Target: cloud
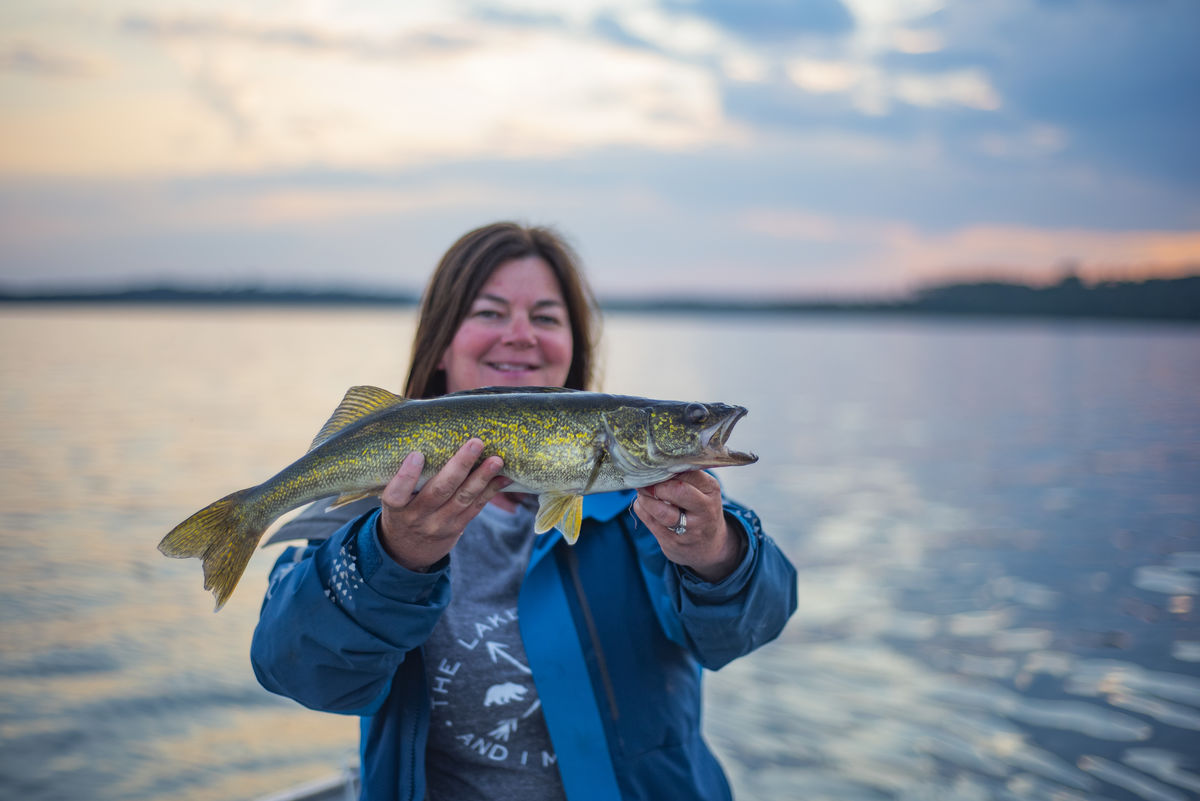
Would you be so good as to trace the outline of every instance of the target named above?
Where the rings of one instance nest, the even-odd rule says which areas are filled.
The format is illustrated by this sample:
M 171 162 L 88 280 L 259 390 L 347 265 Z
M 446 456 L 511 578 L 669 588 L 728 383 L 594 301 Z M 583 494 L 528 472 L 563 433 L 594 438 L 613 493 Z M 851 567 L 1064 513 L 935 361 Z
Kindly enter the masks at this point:
M 877 241 L 888 236 L 886 232 L 891 231 L 892 235 L 909 230 L 906 225 L 870 220 L 851 221 L 845 218 L 811 211 L 774 208 L 749 209 L 738 217 L 738 226 L 747 231 L 778 239 L 805 242 L 826 242 L 865 236 L 870 240 Z
M 1200 183 L 1200 154 L 1191 142 L 1200 126 L 1200 104 L 1191 102 L 1200 79 L 1200 59 L 1196 59 L 1196 32 L 1200 30 L 1200 5 L 1188 0 L 1161 0 L 1151 3 L 1094 2 L 1045 4 L 1027 0 L 978 0 L 969 4 L 950 4 L 931 24 L 945 44 L 939 51 L 917 55 L 893 54 L 887 63 L 888 69 L 960 69 L 969 64 L 985 68 L 1010 124 L 1058 130 L 1068 145 L 1059 149 L 1062 162 L 1193 187 Z
M 934 275 L 983 269 L 1027 280 L 1044 279 L 1057 266 L 1072 263 L 1080 276 L 1088 280 L 1137 279 L 1154 276 L 1195 274 L 1200 268 L 1200 231 L 1147 230 L 1047 229 L 1024 226 L 975 225 L 941 235 L 897 237 L 892 243 L 899 258 L 916 273 Z
M 924 201 L 886 171 L 876 187 L 864 182 L 838 187 L 810 170 L 811 185 L 797 193 L 797 174 L 771 151 L 752 161 L 745 155 L 725 161 L 701 154 L 666 156 L 621 150 L 572 159 L 479 161 L 390 171 L 317 171 L 185 179 L 90 182 L 27 182 L 0 187 L 0 238 L 6 243 L 2 267 L 7 281 L 94 280 L 93 275 L 154 282 L 167 276 L 274 285 L 347 283 L 388 288 L 418 289 L 441 251 L 463 231 L 489 220 L 509 218 L 557 225 L 576 241 L 602 294 L 628 294 L 638 290 L 728 294 L 900 292 L 928 279 L 984 275 L 1038 280 L 1059 273 L 1064 262 L 1075 261 L 1086 279 L 1194 272 L 1200 263 L 1200 232 L 1146 227 L 1106 231 L 1094 225 L 1030 222 L 986 223 L 968 194 L 945 198 L 960 214 L 950 225 L 944 211 L 920 209 Z M 865 152 L 860 157 L 864 176 L 892 157 Z M 769 183 L 761 178 L 769 163 L 777 166 Z M 832 140 L 824 152 L 838 153 Z
M 530 202 L 530 194 L 467 178 L 433 182 L 418 177 L 405 181 L 344 181 L 297 176 L 287 179 L 221 182 L 185 181 L 169 185 L 145 181 L 100 183 L 89 186 L 62 185 L 54 189 L 27 187 L 20 204 L 13 193 L 0 194 L 0 210 L 4 211 L 0 235 L 10 247 L 37 247 L 59 238 L 101 239 L 129 227 L 130 219 L 159 235 L 219 233 L 273 229 L 286 231 L 315 226 L 335 229 L 346 223 L 383 219 L 399 219 L 423 211 L 452 208 L 473 203 Z
M 421 286 L 436 257 L 467 225 L 487 218 L 478 209 L 532 201 L 522 190 L 465 178 L 460 180 L 348 181 L 336 176 L 281 176 L 265 179 L 130 180 L 58 183 L 26 182 L 0 190 L 0 239 L 4 240 L 3 284 L 147 282 L 256 283 L 277 286 L 359 286 L 415 290 Z
M 398 33 L 390 36 L 373 36 L 351 30 L 339 31 L 319 24 L 302 24 L 257 20 L 226 15 L 159 16 L 132 14 L 124 17 L 119 24 L 120 29 L 129 34 L 165 41 L 179 41 L 183 40 L 241 42 L 258 47 L 291 50 L 310 55 L 333 54 L 369 59 L 415 59 L 441 53 L 456 53 L 475 46 L 476 41 L 450 26 Z
M 56 78 L 70 78 L 91 77 L 102 73 L 99 61 L 93 57 L 84 56 L 30 41 L 0 42 L 0 73 L 9 73 L 39 77 Z
M 636 48 L 644 47 L 665 55 L 683 59 L 710 58 L 729 46 L 723 31 L 705 19 L 688 14 L 674 14 L 652 7 L 643 7 L 619 10 L 597 16 L 590 29 L 613 42 Z
M 1023 225 L 974 224 L 943 232 L 926 232 L 904 220 L 837 217 L 805 210 L 753 209 L 739 216 L 738 224 L 743 230 L 772 238 L 801 243 L 859 242 L 866 252 L 847 258 L 847 266 L 860 259 L 858 269 L 869 271 L 878 286 L 892 282 L 910 286 L 919 281 L 934 279 L 970 280 L 983 277 L 1037 282 L 1056 279 L 1063 266 L 1068 264 L 1083 278 L 1090 281 L 1115 280 L 1137 280 L 1154 276 L 1190 275 L 1200 271 L 1200 231 L 1142 230 L 1117 231 L 1082 228 L 1051 228 Z
M 803 92 L 820 95 L 840 94 L 848 97 L 852 106 L 863 113 L 876 116 L 888 114 L 897 103 L 924 108 L 964 107 L 982 111 L 993 111 L 1000 108 L 1001 100 L 987 75 L 979 69 L 966 69 L 937 72 L 887 72 L 877 65 L 851 60 L 818 60 L 797 57 L 786 65 L 787 76 Z
M 850 0 L 838 5 L 838 25 L 801 25 L 806 15 L 823 13 L 808 4 L 762 4 L 767 11 L 745 10 L 742 4 L 669 2 L 657 16 L 658 26 L 629 24 L 630 14 L 610 20 L 614 38 L 631 43 L 640 43 L 680 57 L 696 57 L 695 51 L 707 50 L 711 61 L 723 71 L 726 106 L 737 119 L 751 125 L 806 127 L 816 124 L 854 130 L 862 126 L 862 118 L 902 117 L 912 107 L 928 112 L 925 125 L 937 126 L 942 111 L 997 112 L 1005 103 L 986 62 L 964 58 L 950 65 L 913 57 L 940 53 L 946 46 L 943 32 L 935 21 L 944 4 L 938 0 Z M 667 36 L 656 34 L 655 28 L 676 33 L 687 30 L 681 21 L 699 18 L 709 23 L 707 40 L 695 36 L 696 48 L 671 47 Z M 747 28 L 728 23 L 739 16 L 774 32 L 756 39 Z M 793 20 L 775 19 L 774 12 Z M 909 59 L 898 64 L 897 56 Z
M 980 133 L 972 144 L 979 152 L 997 159 L 1014 160 L 1029 160 L 1052 155 L 1059 153 L 1069 145 L 1069 135 L 1061 128 L 1047 124 L 1034 124 L 1007 130 L 994 128 Z
M 977 68 L 936 74 L 907 73 L 895 76 L 893 80 L 894 98 L 915 106 L 930 108 L 949 106 L 961 106 L 983 111 L 993 111 L 1000 108 L 1001 100 L 987 75 Z
M 683 149 L 734 139 L 740 133 L 723 119 L 717 83 L 706 68 L 647 50 L 633 50 L 570 31 L 484 25 L 465 19 L 448 34 L 436 23 L 368 36 L 311 25 L 286 25 L 224 16 L 155 18 L 144 16 L 124 18 L 120 31 L 148 43 L 166 67 L 153 83 L 126 85 L 119 94 L 45 101 L 0 134 L 0 171 L 19 174 L 119 174 L 290 169 L 310 165 L 361 168 L 385 168 L 492 156 L 504 158 L 552 158 L 616 145 L 652 149 Z
M 847 36 L 773 55 L 774 63 L 754 82 L 725 81 L 722 85 L 724 108 L 731 118 L 762 135 L 802 136 L 815 131 L 877 140 L 898 151 L 905 143 L 917 150 L 938 152 L 928 181 L 951 175 L 989 182 L 989 193 L 1012 182 L 1011 170 L 1043 172 L 1042 184 L 1066 187 L 1093 184 L 1093 192 L 1114 196 L 1104 201 L 1076 197 L 1077 208 L 1123 208 L 1128 216 L 1143 217 L 1133 197 L 1165 191 L 1177 196 L 1196 225 L 1196 200 L 1200 179 L 1200 152 L 1191 141 L 1200 129 L 1200 104 L 1190 102 L 1200 81 L 1200 60 L 1195 57 L 1195 32 L 1200 30 L 1200 5 L 1183 0 L 1148 3 L 1067 3 L 1046 7 L 1029 0 L 975 0 L 971 2 L 845 0 L 855 19 L 855 30 Z M 1011 219 L 1025 214 L 1021 203 L 1060 219 L 1075 213 L 1036 196 L 1015 199 L 1002 213 Z M 967 205 L 975 210 L 999 205 L 984 198 Z M 1132 192 L 1124 203 L 1115 195 Z
M 1171 271 L 1192 260 L 1200 213 L 1194 132 L 1200 129 L 1200 108 L 1187 102 L 1200 80 L 1191 37 L 1200 17 L 1192 0 L 1040 4 L 1033 0 L 850 0 L 828 4 L 647 0 L 486 2 L 449 5 L 430 0 L 403 4 L 306 4 L 301 13 L 217 3 L 103 17 L 59 31 L 47 23 L 15 31 L 0 67 L 5 101 L 14 104 L 0 131 L 0 193 L 5 272 L 159 271 L 260 270 L 263 276 L 326 275 L 394 278 L 395 252 L 418 253 L 421 274 L 463 229 L 500 216 L 562 224 L 595 259 L 600 286 L 829 288 L 895 286 L 932 271 L 979 267 L 1037 271 L 1074 258 L 1090 268 L 1125 263 Z

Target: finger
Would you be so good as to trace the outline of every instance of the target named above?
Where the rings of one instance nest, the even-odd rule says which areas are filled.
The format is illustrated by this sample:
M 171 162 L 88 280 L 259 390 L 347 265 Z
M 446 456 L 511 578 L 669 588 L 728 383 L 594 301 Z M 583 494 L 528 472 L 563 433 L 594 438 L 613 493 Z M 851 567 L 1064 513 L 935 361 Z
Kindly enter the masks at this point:
M 441 507 L 454 498 L 471 472 L 476 460 L 482 451 L 483 443 L 479 438 L 471 438 L 452 456 L 442 468 L 422 489 L 420 493 L 433 507 Z
M 721 504 L 721 486 L 715 477 L 704 471 L 697 470 L 681 473 L 656 486 L 656 496 L 689 510 Z
M 402 507 L 410 501 L 421 476 L 425 461 L 423 454 L 417 450 L 408 454 L 404 459 L 395 475 L 386 486 L 382 495 L 385 502 L 398 507 Z
M 705 496 L 695 487 L 691 484 L 678 478 L 673 478 L 659 484 L 646 488 L 649 492 L 651 498 L 667 507 L 661 511 L 677 518 L 679 509 L 689 512 L 703 507 L 705 503 Z M 650 508 L 656 509 L 653 503 Z
M 503 460 L 497 456 L 490 456 L 469 474 L 454 494 L 454 501 L 464 509 L 482 508 L 494 493 L 488 494 L 488 490 L 494 480 L 498 478 L 504 479 L 504 486 L 511 482 L 498 475 L 503 466 Z
M 660 499 L 640 489 L 635 504 L 639 518 L 648 524 L 652 523 L 665 528 L 672 528 L 678 524 L 682 510 L 678 506 Z
M 512 479 L 505 476 L 498 475 L 489 481 L 485 488 L 480 494 L 477 504 L 481 507 L 487 503 L 496 495 L 503 491 L 513 483 Z
M 443 507 L 448 525 L 454 528 L 464 529 L 471 520 L 501 491 L 512 483 L 511 479 L 503 476 L 494 476 L 477 492 L 462 490 L 455 495 L 455 500 Z
M 720 497 L 721 491 L 721 484 L 712 474 L 702 470 L 695 470 L 676 475 L 676 479 L 683 484 L 693 488 L 703 495 Z

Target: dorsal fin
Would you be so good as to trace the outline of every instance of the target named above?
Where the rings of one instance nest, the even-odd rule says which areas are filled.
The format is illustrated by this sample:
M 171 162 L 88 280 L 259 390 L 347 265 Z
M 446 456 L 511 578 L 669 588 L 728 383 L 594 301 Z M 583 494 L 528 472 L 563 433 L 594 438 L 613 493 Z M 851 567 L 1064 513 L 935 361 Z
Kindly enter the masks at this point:
M 376 386 L 352 386 L 326 423 L 314 439 L 309 450 L 313 450 L 353 423 L 373 413 L 408 402 L 408 399 Z
M 562 387 L 518 386 L 491 386 L 448 393 L 441 397 L 453 397 L 475 395 L 507 394 L 518 393 L 567 393 L 578 392 L 578 390 Z

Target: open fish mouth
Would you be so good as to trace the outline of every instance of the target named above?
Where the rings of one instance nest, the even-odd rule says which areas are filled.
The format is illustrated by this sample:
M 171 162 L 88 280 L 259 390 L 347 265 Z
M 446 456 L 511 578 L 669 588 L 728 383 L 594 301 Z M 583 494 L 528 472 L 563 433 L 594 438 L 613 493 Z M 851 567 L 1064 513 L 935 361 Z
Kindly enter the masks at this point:
M 726 443 L 736 423 L 748 413 L 746 408 L 738 406 L 730 406 L 725 414 L 712 426 L 704 430 L 701 434 L 701 441 L 705 451 L 705 457 L 718 461 L 719 465 L 744 465 L 756 462 L 759 458 L 752 453 L 727 450 Z

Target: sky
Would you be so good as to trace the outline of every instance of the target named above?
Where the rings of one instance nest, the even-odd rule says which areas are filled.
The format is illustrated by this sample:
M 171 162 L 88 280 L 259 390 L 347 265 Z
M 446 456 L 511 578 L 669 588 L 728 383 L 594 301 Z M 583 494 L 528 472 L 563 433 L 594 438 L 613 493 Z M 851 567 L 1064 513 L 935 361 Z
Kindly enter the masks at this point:
M 500 218 L 556 227 L 577 248 L 599 295 L 856 296 L 901 293 L 931 281 L 1002 278 L 1050 283 L 1071 270 L 1089 281 L 1197 274 L 1200 270 L 1200 8 L 1196 0 L 786 0 L 386 0 L 9 0 L 0 11 L 0 288 L 181 284 L 419 291 L 442 252 L 465 231 Z

